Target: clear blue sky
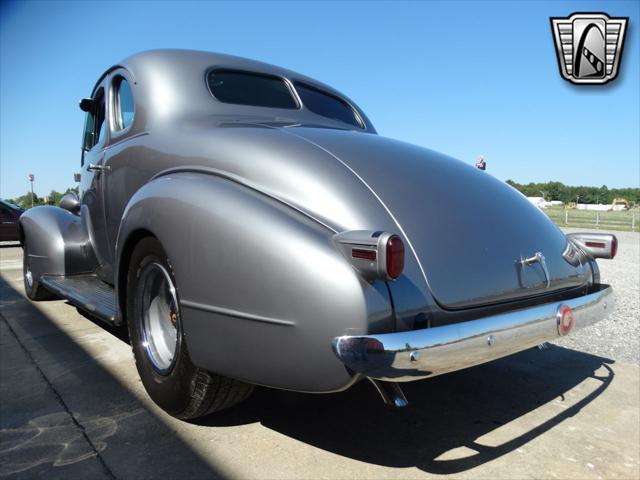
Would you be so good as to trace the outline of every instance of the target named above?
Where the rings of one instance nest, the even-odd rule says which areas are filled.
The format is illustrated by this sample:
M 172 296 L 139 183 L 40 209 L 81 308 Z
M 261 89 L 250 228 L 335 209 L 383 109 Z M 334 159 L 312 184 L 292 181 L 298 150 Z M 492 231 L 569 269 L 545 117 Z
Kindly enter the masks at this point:
M 640 87 L 639 56 L 640 5 L 639 1 L 612 2 L 401 2 L 308 3 L 107 2 L 3 1 L 0 7 L 0 197 L 10 198 L 28 191 L 27 173 L 36 174 L 35 192 L 41 196 L 73 185 L 72 173 L 79 171 L 80 143 L 83 116 L 77 105 L 78 99 L 89 94 L 96 78 L 108 67 L 136 51 L 166 47 L 200 49 L 239 55 L 280 65 L 317 78 L 346 93 L 364 109 L 380 133 L 441 151 L 473 164 L 480 153 L 485 155 L 490 173 L 503 180 L 511 178 L 519 182 L 556 180 L 576 185 L 640 186 Z M 566 16 L 576 11 L 606 11 L 609 15 L 631 17 L 619 79 L 605 87 L 575 87 L 560 78 L 549 23 L 549 16 Z

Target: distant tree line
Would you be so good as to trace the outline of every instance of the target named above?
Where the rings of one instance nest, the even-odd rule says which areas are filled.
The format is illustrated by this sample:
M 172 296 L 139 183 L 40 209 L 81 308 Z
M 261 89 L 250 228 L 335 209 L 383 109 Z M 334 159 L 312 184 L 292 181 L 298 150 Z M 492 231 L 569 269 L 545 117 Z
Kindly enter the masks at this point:
M 518 190 L 526 196 L 533 197 L 543 197 L 548 201 L 561 201 L 565 203 L 575 202 L 591 204 L 611 204 L 614 198 L 623 198 L 632 204 L 640 204 L 640 188 L 624 188 L 610 189 L 605 185 L 600 187 L 578 186 L 567 186 L 560 182 L 533 183 L 521 184 L 509 179 L 505 182 Z M 67 193 L 72 192 L 78 193 L 78 187 L 72 187 L 62 193 L 52 190 L 47 198 L 34 195 L 33 206 L 48 204 L 58 206 L 61 198 Z M 31 207 L 31 191 L 24 195 L 7 201 L 26 209 Z
M 614 198 L 623 198 L 632 204 L 640 204 L 640 188 L 618 188 L 610 189 L 605 185 L 600 187 L 578 186 L 569 186 L 559 182 L 536 183 L 520 184 L 511 180 L 507 180 L 506 183 L 517 189 L 526 196 L 531 197 L 543 197 L 548 201 L 561 201 L 565 203 L 574 202 L 578 199 L 578 203 L 594 204 L 598 203 L 603 204 L 609 204 L 613 202 Z
M 46 205 L 53 205 L 58 206 L 62 197 L 66 194 L 72 192 L 78 193 L 78 187 L 68 188 L 69 189 L 62 193 L 52 190 L 50 194 L 44 197 L 39 197 L 34 192 L 33 197 L 33 206 Z M 31 192 L 27 192 L 26 194 L 16 198 L 5 200 L 8 202 L 26 209 L 32 207 L 32 196 Z

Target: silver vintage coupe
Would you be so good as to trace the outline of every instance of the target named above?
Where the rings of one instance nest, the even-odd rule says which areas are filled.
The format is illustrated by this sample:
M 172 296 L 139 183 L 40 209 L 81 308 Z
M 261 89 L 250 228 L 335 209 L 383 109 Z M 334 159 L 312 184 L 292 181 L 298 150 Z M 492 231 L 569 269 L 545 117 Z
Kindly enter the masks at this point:
M 399 407 L 407 403 L 399 384 L 472 366 L 540 344 L 602 319 L 613 307 L 612 288 L 601 283 L 596 258 L 613 258 L 617 239 L 611 234 L 564 234 L 518 192 L 484 172 L 442 154 L 378 135 L 364 112 L 343 94 L 313 79 L 272 65 L 225 55 L 194 51 L 158 50 L 137 54 L 108 69 L 79 106 L 87 114 L 82 141 L 80 196 L 67 195 L 58 207 L 46 206 L 29 209 L 20 219 L 25 291 L 33 301 L 57 296 L 113 325 L 127 324 L 139 375 L 152 399 L 171 415 L 188 420 L 235 404 L 248 396 L 254 385 L 314 393 L 339 392 L 366 378 L 374 384 L 385 402 Z

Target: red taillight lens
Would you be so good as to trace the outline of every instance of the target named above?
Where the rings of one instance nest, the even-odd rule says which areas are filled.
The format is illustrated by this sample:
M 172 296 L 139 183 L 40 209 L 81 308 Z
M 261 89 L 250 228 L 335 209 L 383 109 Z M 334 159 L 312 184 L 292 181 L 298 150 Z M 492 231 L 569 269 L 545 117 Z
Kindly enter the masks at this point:
M 606 246 L 606 244 L 602 242 L 597 242 L 587 241 L 586 244 L 587 247 L 603 248 L 603 250 Z
M 376 259 L 376 252 L 375 250 L 353 249 L 352 250 L 352 257 L 371 261 L 375 261 Z
M 612 235 L 611 250 L 611 257 L 612 259 L 616 256 L 617 252 L 618 245 L 617 238 L 615 235 Z
M 386 267 L 388 276 L 392 279 L 398 278 L 402 273 L 404 266 L 404 245 L 400 237 L 393 235 L 387 240 L 386 253 Z

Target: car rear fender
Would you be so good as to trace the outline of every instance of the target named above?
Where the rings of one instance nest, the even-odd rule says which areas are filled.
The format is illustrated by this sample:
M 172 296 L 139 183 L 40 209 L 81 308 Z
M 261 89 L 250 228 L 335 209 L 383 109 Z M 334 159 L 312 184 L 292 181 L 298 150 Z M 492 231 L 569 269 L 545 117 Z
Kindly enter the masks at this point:
M 199 172 L 178 172 L 155 178 L 134 195 L 125 210 L 119 231 L 116 252 L 118 260 L 116 276 L 121 308 L 127 265 L 126 251 L 131 251 L 131 238 L 146 232 L 156 237 L 164 247 L 175 274 L 187 347 L 194 363 L 201 368 L 253 383 L 293 390 L 318 392 L 339 390 L 349 386 L 354 380 L 330 349 L 330 342 L 337 332 L 391 331 L 394 327 L 393 313 L 387 287 L 383 281 L 366 282 L 338 250 L 332 240 L 333 232 L 302 213 L 264 194 L 223 177 Z

